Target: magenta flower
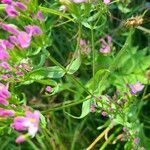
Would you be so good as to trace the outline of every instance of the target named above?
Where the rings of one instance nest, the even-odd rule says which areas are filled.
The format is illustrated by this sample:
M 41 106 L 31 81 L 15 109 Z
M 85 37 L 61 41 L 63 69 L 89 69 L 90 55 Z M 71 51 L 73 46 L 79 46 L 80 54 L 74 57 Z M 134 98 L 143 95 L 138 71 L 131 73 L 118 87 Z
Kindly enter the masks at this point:
M 1 2 L 5 4 L 7 4 L 11 5 L 12 4 L 12 0 L 2 0 Z
M 44 21 L 44 17 L 42 12 L 40 11 L 38 11 L 37 14 L 37 18 L 42 21 L 43 19 Z
M 8 90 L 8 86 L 3 85 L 5 84 L 0 83 L 0 103 L 6 106 L 9 104 L 7 100 L 7 98 L 11 97 L 10 96 L 10 92 Z
M 0 62 L 0 66 L 7 70 L 10 70 L 10 66 L 8 62 L 4 61 L 1 63 Z
M 15 6 L 20 9 L 22 10 L 26 10 L 27 8 L 28 7 L 21 2 L 15 2 L 14 5 Z
M 51 92 L 52 91 L 52 87 L 50 86 L 48 86 L 44 89 L 48 92 Z
M 26 139 L 27 138 L 23 135 L 21 135 L 17 137 L 15 141 L 17 143 L 21 143 L 25 141 Z
M 0 39 L 0 45 L 4 47 L 6 50 L 6 48 L 11 49 L 15 46 L 8 41 L 9 40 L 4 40 Z
M 102 1 L 106 4 L 109 4 L 110 2 L 110 0 L 104 0 Z
M 40 112 L 38 111 L 31 112 L 29 111 L 27 112 L 26 113 L 26 117 L 20 116 L 15 118 L 12 125 L 11 126 L 11 127 L 16 129 L 17 130 L 28 130 L 29 135 L 33 137 L 34 137 L 38 130 L 39 121 L 40 117 Z
M 15 112 L 13 110 L 9 110 L 1 108 L 0 109 L 0 116 L 14 116 Z
M 144 86 L 145 85 L 143 85 L 138 81 L 134 84 L 130 84 L 128 85 L 130 89 L 132 94 L 136 94 L 138 92 L 143 90 Z
M 3 27 L 1 28 L 13 34 L 18 35 L 19 34 L 19 30 L 18 30 L 17 26 L 16 26 L 13 24 L 7 24 L 0 22 L 0 26 Z
M 107 41 L 107 43 L 104 38 L 101 38 L 100 41 L 102 45 L 102 49 L 101 47 L 99 51 L 100 51 L 100 52 L 105 54 L 110 53 L 111 50 L 112 40 L 111 36 L 107 35 L 106 37 Z
M 26 28 L 25 29 L 28 34 L 32 36 L 33 35 L 41 35 L 42 33 L 42 31 L 40 27 L 36 25 L 29 25 L 24 27 Z
M 1 45 L 0 46 L 0 60 L 4 60 L 9 58 L 9 55 L 5 48 Z
M 19 14 L 19 12 L 15 9 L 13 5 L 7 5 L 5 9 L 6 12 L 8 16 L 13 17 L 17 17 Z
M 12 44 L 17 45 L 19 45 L 18 40 L 16 36 L 9 36 L 9 40 Z
M 31 40 L 31 36 L 25 32 L 19 32 L 18 36 L 17 39 L 18 37 L 18 42 L 21 47 L 21 48 L 25 48 L 29 47 Z

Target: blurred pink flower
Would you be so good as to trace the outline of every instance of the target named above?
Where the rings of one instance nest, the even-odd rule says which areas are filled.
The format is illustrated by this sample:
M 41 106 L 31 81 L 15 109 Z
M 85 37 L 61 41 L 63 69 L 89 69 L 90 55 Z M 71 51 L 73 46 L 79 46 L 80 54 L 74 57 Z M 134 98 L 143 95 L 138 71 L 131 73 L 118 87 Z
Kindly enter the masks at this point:
M 42 21 L 44 20 L 44 17 L 42 12 L 40 11 L 38 11 L 37 14 L 37 18 Z
M 86 40 L 81 38 L 80 41 L 80 45 L 83 46 L 87 45 L 87 44 Z
M 5 4 L 10 4 L 8 5 L 12 4 L 12 0 L 2 0 L 1 2 Z
M 21 143 L 25 141 L 26 139 L 27 138 L 23 135 L 21 135 L 17 137 L 15 141 L 17 143 Z
M 18 45 L 18 43 L 19 45 L 18 40 L 16 36 L 9 36 L 9 41 L 13 44 Z
M 4 46 L 0 44 L 0 60 L 4 60 L 9 58 L 9 55 L 7 51 L 6 50 L 5 46 Z
M 6 12 L 8 16 L 12 17 L 16 17 L 20 14 L 19 13 L 15 8 L 13 5 L 7 5 L 5 9 Z
M 40 27 L 36 25 L 27 25 L 29 26 L 25 26 L 25 29 L 28 34 L 32 36 L 33 35 L 38 35 L 42 34 L 42 31 Z
M 15 2 L 14 5 L 15 6 L 20 9 L 23 10 L 27 10 L 27 6 L 21 2 Z
M 13 24 L 6 24 L 2 22 L 0 22 L 0 26 L 3 27 L 1 28 L 13 34 L 18 35 L 19 34 L 19 30 L 18 30 L 17 26 L 16 26 Z
M 0 83 L 0 103 L 7 106 L 9 103 L 8 104 L 7 98 L 11 97 L 10 96 L 10 92 L 8 90 L 8 86 L 3 85 L 5 84 Z
M 7 70 L 10 70 L 10 66 L 8 62 L 4 61 L 1 63 L 0 62 L 0 66 Z
M 21 116 L 16 117 L 13 122 L 11 126 L 11 127 L 16 129 L 17 130 L 28 130 L 29 135 L 33 137 L 34 137 L 37 132 L 39 127 L 37 126 L 39 126 L 40 112 L 38 111 L 30 112 L 29 110 L 27 113 L 26 111 L 26 115 L 25 117 Z
M 131 89 L 131 93 L 133 94 L 137 94 L 136 93 L 143 90 L 144 86 L 145 85 L 143 85 L 138 81 L 134 84 L 129 84 L 129 88 Z
M 15 112 L 16 111 L 11 110 L 7 110 L 7 109 L 0 108 L 0 116 L 14 116 Z
M 100 40 L 102 47 L 102 49 L 101 47 L 99 51 L 102 53 L 106 54 L 111 52 L 112 38 L 111 36 L 107 35 L 106 37 L 107 43 L 104 38 L 101 38 Z
M 109 4 L 110 2 L 110 0 L 104 0 L 102 1 L 106 4 Z
M 44 89 L 48 92 L 51 92 L 52 91 L 52 87 L 50 86 L 48 86 Z
M 31 37 L 28 33 L 21 31 L 23 32 L 19 32 L 17 39 L 18 37 L 18 42 L 21 47 L 21 48 L 25 48 L 29 47 L 31 41 Z

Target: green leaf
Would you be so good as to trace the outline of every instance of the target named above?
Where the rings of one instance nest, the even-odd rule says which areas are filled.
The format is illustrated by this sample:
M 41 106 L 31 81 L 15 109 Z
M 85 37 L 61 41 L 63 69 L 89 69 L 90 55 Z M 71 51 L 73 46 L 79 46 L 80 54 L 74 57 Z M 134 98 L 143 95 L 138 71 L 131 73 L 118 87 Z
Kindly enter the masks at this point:
M 81 64 L 81 58 L 79 57 L 72 62 L 66 67 L 67 71 L 68 74 L 72 74 L 76 72 L 79 68 Z
M 44 128 L 46 128 L 46 121 L 45 117 L 41 114 L 40 113 L 40 118 L 41 126 Z
M 49 79 L 44 79 L 42 80 L 38 80 L 37 82 L 44 85 L 48 85 L 57 86 L 57 82 L 53 80 Z
M 90 111 L 91 99 L 88 100 L 84 102 L 83 101 L 82 107 L 82 111 L 80 116 L 78 117 L 70 114 L 66 112 L 65 113 L 69 115 L 71 117 L 77 119 L 82 119 L 83 118 L 90 113 Z
M 51 66 L 53 67 L 41 68 L 37 69 L 29 73 L 28 78 L 35 80 L 40 80 L 46 78 L 59 78 L 63 77 L 65 73 L 63 69 L 58 66 Z

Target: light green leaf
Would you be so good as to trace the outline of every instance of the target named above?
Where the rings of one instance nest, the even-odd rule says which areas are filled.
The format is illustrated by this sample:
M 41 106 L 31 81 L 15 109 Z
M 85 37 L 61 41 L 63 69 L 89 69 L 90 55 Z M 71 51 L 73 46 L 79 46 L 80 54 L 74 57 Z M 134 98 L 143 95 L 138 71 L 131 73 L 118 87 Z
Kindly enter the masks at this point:
M 76 59 L 67 66 L 66 68 L 68 71 L 67 72 L 68 74 L 72 74 L 76 72 L 79 68 L 81 64 L 81 58 L 79 57 Z
M 90 111 L 91 99 L 88 100 L 84 102 L 83 101 L 82 107 L 82 111 L 80 116 L 78 117 L 70 114 L 66 112 L 65 113 L 69 115 L 71 117 L 77 119 L 82 119 L 83 118 L 90 113 Z

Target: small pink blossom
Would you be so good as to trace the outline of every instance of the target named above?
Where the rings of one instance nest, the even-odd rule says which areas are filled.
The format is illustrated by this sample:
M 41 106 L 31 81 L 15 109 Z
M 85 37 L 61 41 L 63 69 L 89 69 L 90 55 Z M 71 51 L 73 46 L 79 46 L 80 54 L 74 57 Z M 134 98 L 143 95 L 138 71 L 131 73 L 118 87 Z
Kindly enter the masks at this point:
M 21 2 L 15 2 L 14 5 L 15 6 L 20 9 L 23 10 L 27 10 L 27 6 Z
M 48 86 L 44 89 L 48 92 L 51 92 L 52 91 L 52 87 L 50 86 Z
M 17 137 L 15 141 L 17 143 L 21 143 L 25 141 L 26 139 L 27 138 L 23 135 L 21 135 Z
M 13 34 L 18 35 L 19 34 L 19 30 L 18 30 L 17 26 L 16 26 L 13 24 L 7 24 L 0 22 L 0 26 L 3 27 L 1 28 Z
M 9 36 L 9 40 L 12 44 L 16 45 L 20 44 L 18 42 L 18 40 L 16 36 Z
M 12 4 L 12 0 L 2 0 L 1 2 L 5 4 L 7 4 L 11 5 Z
M 0 46 L 0 60 L 5 60 L 9 58 L 9 55 L 5 48 L 1 45 Z
M 144 85 L 143 85 L 138 81 L 134 84 L 130 84 L 128 85 L 131 90 L 132 95 L 133 94 L 137 94 L 135 93 L 142 91 L 144 87 Z
M 107 116 L 107 112 L 103 111 L 102 110 L 101 114 L 103 117 Z
M 106 54 L 111 52 L 112 39 L 111 36 L 107 35 L 106 37 L 107 43 L 104 38 L 101 38 L 100 40 L 102 47 L 102 49 L 101 47 L 99 51 L 102 53 Z
M 37 14 L 37 18 L 42 21 L 44 20 L 44 17 L 42 12 L 40 11 L 38 11 Z
M 5 9 L 6 12 L 8 16 L 13 17 L 17 17 L 19 14 L 19 12 L 15 9 L 13 5 L 7 5 Z
M 106 4 L 109 4 L 110 2 L 110 0 L 104 0 L 102 1 Z
M 7 100 L 10 96 L 10 92 L 8 90 L 8 86 L 3 85 L 5 84 L 0 83 L 0 103 L 6 106 L 9 104 Z
M 8 62 L 2 61 L 4 62 L 0 63 L 0 66 L 7 70 L 10 70 L 10 66 Z
M 9 110 L 1 108 L 0 109 L 0 116 L 14 116 L 15 112 L 13 110 Z
M 19 32 L 18 36 L 17 39 L 18 37 L 18 42 L 21 47 L 21 48 L 25 48 L 29 47 L 31 41 L 31 37 L 28 33 L 24 32 Z
M 86 46 L 87 44 L 86 40 L 84 39 L 80 39 L 80 46 Z
M 28 130 L 29 136 L 30 134 L 33 138 L 34 137 L 38 130 L 40 116 L 40 112 L 39 111 L 35 111 L 33 112 L 27 111 L 26 114 L 25 118 L 24 116 L 22 116 L 16 117 L 13 122 L 11 126 L 13 128 L 17 130 Z
M 25 29 L 28 34 L 32 36 L 33 35 L 41 35 L 42 33 L 42 31 L 40 27 L 36 25 L 29 25 L 24 27 L 26 28 Z
M 134 139 L 134 142 L 135 144 L 139 144 L 140 143 L 140 139 L 138 137 Z

